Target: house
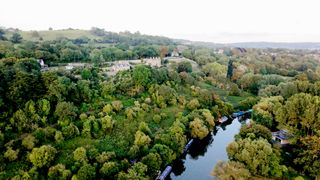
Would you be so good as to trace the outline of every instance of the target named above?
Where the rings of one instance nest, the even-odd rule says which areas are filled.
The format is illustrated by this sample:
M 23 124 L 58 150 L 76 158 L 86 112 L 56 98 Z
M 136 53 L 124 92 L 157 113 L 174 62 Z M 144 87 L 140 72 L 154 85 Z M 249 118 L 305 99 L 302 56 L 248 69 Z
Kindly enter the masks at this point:
M 41 68 L 41 71 L 47 71 L 48 69 L 48 65 L 44 63 L 43 59 L 39 59 L 36 61 L 40 64 Z
M 294 136 L 287 131 L 285 130 L 279 130 L 281 131 L 272 132 L 272 139 L 274 143 L 278 143 L 282 145 L 288 145 L 289 143 L 289 139 L 293 137 Z
M 224 53 L 224 49 L 217 49 L 219 50 L 215 53 L 219 54 L 223 54 Z
M 224 116 L 218 119 L 219 123 L 223 123 L 227 121 L 228 121 L 228 117 Z
M 172 51 L 171 56 L 174 57 L 179 57 L 179 53 L 177 48 L 176 48 Z
M 66 70 L 71 70 L 75 68 L 85 68 L 83 67 L 88 66 L 88 64 L 84 63 L 69 63 L 65 66 Z
M 66 70 L 71 70 L 75 67 L 71 65 L 67 65 L 66 67 L 65 65 Z

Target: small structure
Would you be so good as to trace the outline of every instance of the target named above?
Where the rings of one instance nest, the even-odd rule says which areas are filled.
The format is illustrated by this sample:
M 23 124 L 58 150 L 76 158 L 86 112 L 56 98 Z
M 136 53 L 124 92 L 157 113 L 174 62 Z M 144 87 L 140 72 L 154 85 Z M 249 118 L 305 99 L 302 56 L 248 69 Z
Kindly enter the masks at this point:
M 279 130 L 281 131 L 272 132 L 272 139 L 274 143 L 278 143 L 282 145 L 288 145 L 289 143 L 289 139 L 293 137 L 294 136 L 285 130 Z
M 69 65 L 65 66 L 66 70 L 72 70 L 74 67 L 72 65 Z
M 179 57 L 179 53 L 177 48 L 176 48 L 172 51 L 171 56 L 174 57 Z
M 228 117 L 224 116 L 218 119 L 219 123 L 223 123 L 227 121 L 228 121 Z
M 245 114 L 245 112 L 241 111 L 237 112 L 236 112 L 232 114 L 232 117 L 236 118 L 237 117 L 241 116 Z
M 224 52 L 224 50 L 222 49 L 218 49 L 217 54 L 223 54 Z
M 192 138 L 186 145 L 183 151 L 185 154 L 187 152 L 193 143 L 194 140 Z
M 172 169 L 172 167 L 171 166 L 167 166 L 163 172 L 162 171 L 161 175 L 156 178 L 156 180 L 165 180 L 167 176 L 171 173 Z
M 65 66 L 66 70 L 71 70 L 75 68 L 84 68 L 86 66 L 91 66 L 89 64 L 85 63 L 69 63 Z
M 47 71 L 48 69 L 48 65 L 44 63 L 43 59 L 39 59 L 37 60 L 41 67 L 41 71 Z
M 241 116 L 252 113 L 252 111 L 254 110 L 250 109 L 246 111 L 241 111 L 233 113 L 232 116 L 233 117 L 235 118 Z

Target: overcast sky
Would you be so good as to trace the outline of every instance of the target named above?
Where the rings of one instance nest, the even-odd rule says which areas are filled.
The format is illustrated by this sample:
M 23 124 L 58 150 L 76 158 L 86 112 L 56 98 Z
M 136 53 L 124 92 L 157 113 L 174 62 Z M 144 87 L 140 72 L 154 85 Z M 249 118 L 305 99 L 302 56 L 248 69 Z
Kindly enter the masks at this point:
M 94 26 L 103 28 L 108 31 L 116 31 L 116 32 L 128 30 L 132 32 L 139 31 L 144 34 L 161 35 L 176 38 L 216 42 L 270 41 L 286 42 L 307 41 L 320 42 L 320 0 L 49 0 L 1 0 L 0 19 L 0 26 L 18 28 L 24 30 L 46 30 L 50 27 L 57 29 L 70 28 L 89 29 Z

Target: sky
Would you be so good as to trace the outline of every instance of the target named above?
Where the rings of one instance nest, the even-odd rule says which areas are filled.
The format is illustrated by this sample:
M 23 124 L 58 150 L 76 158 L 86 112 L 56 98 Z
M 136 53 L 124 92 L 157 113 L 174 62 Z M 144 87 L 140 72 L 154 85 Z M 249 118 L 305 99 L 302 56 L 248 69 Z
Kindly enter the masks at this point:
M 49 0 L 1 0 L 0 21 L 0 26 L 18 28 L 24 30 L 47 30 L 50 26 L 54 29 L 65 29 L 70 27 L 77 29 L 89 29 L 92 27 L 98 27 L 103 28 L 108 31 L 114 31 L 116 32 L 128 30 L 132 32 L 139 31 L 144 34 L 159 35 L 175 38 L 179 38 L 198 41 L 204 41 L 222 43 L 257 41 L 290 42 L 320 42 L 320 25 L 319 21 L 320 15 L 320 0 Z

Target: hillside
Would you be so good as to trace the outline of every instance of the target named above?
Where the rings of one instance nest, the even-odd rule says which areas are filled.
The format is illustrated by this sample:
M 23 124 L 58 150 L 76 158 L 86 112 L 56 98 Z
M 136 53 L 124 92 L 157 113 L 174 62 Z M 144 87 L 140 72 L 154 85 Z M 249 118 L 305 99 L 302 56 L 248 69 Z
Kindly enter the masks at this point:
M 272 42 L 242 42 L 238 43 L 234 43 L 226 44 L 231 47 L 251 48 L 273 48 L 290 49 L 320 49 L 320 42 L 296 42 L 290 43 Z
M 36 41 L 39 40 L 38 38 L 42 37 L 44 41 L 45 40 L 54 40 L 64 38 L 70 39 L 74 39 L 86 37 L 90 39 L 100 39 L 102 38 L 98 36 L 91 33 L 87 30 L 69 29 L 65 29 L 67 30 L 59 30 L 35 31 L 21 31 L 21 36 L 22 34 L 23 39 L 32 41 Z

